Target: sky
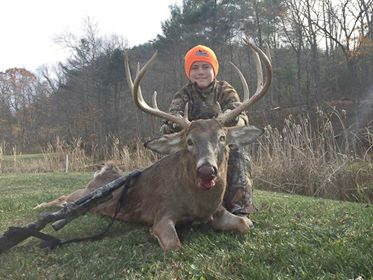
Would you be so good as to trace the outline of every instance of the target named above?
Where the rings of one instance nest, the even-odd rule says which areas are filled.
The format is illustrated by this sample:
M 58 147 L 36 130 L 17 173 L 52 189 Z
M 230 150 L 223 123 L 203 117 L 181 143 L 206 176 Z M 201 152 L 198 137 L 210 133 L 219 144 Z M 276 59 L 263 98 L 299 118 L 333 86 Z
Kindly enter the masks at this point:
M 162 34 L 161 23 L 170 17 L 170 5 L 176 4 L 180 5 L 183 0 L 65 0 L 61 1 L 53 0 L 3 0 L 0 5 L 0 73 L 12 67 L 25 68 L 33 73 L 42 65 L 52 66 L 65 60 L 69 54 L 67 50 L 54 42 L 55 37 L 69 32 L 75 35 L 82 34 L 84 22 L 88 18 L 98 26 L 99 36 L 115 34 L 122 37 L 128 41 L 130 47 L 141 44 L 156 38 L 157 34 Z

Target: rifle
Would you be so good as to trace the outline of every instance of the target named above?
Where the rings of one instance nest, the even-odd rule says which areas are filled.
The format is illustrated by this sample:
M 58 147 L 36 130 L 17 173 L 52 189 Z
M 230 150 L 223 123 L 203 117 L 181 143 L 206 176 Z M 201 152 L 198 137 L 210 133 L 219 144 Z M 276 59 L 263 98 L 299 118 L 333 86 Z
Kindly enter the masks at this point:
M 126 202 L 128 190 L 131 186 L 133 186 L 137 178 L 141 173 L 141 171 L 136 170 L 124 176 L 122 176 L 100 187 L 83 197 L 73 202 L 67 204 L 61 209 L 57 211 L 41 213 L 40 218 L 36 221 L 28 224 L 22 227 L 9 227 L 7 231 L 2 235 L 0 235 L 0 254 L 15 246 L 29 237 L 33 236 L 38 238 L 44 240 L 43 247 L 52 249 L 62 244 L 79 241 L 93 239 L 103 235 L 103 232 L 99 235 L 80 239 L 68 240 L 64 241 L 50 235 L 39 232 L 47 225 L 53 221 L 52 228 L 57 231 L 76 218 L 83 215 L 91 209 L 99 204 L 109 200 L 112 198 L 112 192 L 124 186 L 122 193 L 117 205 L 116 214 L 122 206 L 122 202 Z M 112 218 L 114 220 L 116 213 Z M 108 226 L 110 227 L 112 223 Z

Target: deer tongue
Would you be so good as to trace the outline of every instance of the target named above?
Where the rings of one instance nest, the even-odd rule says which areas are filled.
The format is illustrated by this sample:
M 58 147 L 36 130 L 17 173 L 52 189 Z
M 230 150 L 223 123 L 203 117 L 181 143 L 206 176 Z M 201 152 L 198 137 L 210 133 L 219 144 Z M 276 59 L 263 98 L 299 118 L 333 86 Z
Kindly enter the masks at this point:
M 203 189 L 208 190 L 214 188 L 216 183 L 215 182 L 214 180 L 205 179 L 201 179 L 200 184 L 200 185 Z

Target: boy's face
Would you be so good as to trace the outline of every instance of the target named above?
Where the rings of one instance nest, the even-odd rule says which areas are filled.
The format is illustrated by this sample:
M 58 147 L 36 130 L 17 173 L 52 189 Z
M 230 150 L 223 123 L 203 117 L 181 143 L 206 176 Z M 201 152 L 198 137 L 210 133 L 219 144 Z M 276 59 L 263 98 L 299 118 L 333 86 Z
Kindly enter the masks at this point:
M 198 88 L 202 89 L 206 88 L 213 82 L 214 78 L 214 72 L 212 67 L 209 63 L 205 62 L 201 62 L 197 61 L 192 64 L 190 71 L 190 78 L 189 76 L 190 81 L 198 86 Z

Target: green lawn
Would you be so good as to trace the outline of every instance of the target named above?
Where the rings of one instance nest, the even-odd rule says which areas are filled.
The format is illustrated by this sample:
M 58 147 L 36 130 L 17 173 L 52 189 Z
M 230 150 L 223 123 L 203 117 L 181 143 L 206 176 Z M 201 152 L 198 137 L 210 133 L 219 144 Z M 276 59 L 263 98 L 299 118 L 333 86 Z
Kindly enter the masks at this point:
M 33 154 L 18 154 L 14 157 L 13 155 L 3 155 L 3 159 L 5 163 L 13 162 L 15 160 L 30 161 L 41 160 L 44 158 L 44 154 L 40 153 L 37 153 Z
M 326 200 L 271 192 L 255 191 L 256 203 L 260 211 L 252 217 L 255 227 L 250 234 L 244 236 L 212 231 L 207 225 L 202 225 L 178 229 L 184 245 L 180 250 L 164 254 L 155 240 L 150 237 L 147 227 L 137 224 L 127 224 L 116 222 L 108 236 L 100 241 L 68 245 L 47 253 L 38 247 L 39 241 L 32 238 L 24 242 L 0 256 L 0 279 L 148 279 L 321 279 L 354 279 L 360 276 L 364 279 L 373 279 L 373 210 L 372 205 Z M 36 220 L 41 211 L 32 209 L 37 203 L 55 198 L 85 185 L 93 174 L 77 173 L 45 173 L 43 174 L 14 174 L 0 175 L 0 232 L 3 233 L 10 225 L 24 225 Z M 43 231 L 64 238 L 79 237 L 92 234 L 107 224 L 110 220 L 89 214 L 77 219 L 58 232 L 47 226 Z
M 3 155 L 0 159 L 0 173 L 15 173 L 28 172 L 32 173 L 49 171 L 60 170 L 64 171 L 64 156 L 59 153 L 37 153 L 33 154 L 17 154 L 16 156 L 10 155 Z

